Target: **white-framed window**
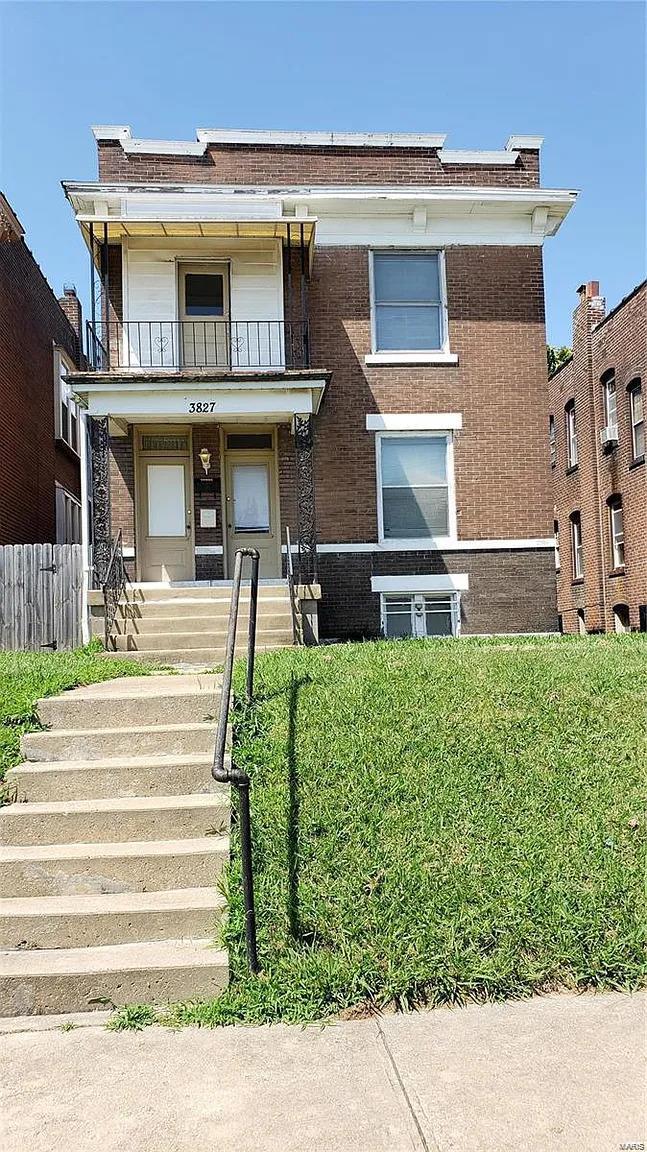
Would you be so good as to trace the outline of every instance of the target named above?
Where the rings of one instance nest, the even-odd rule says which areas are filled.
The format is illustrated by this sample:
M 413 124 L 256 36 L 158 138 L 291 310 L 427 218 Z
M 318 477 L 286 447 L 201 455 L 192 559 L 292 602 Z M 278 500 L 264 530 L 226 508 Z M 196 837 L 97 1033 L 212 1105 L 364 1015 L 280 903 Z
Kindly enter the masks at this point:
M 615 371 L 612 369 L 603 375 L 602 379 L 604 407 L 604 416 L 606 427 L 617 427 L 618 418 L 617 409 L 617 396 L 615 375 Z
M 556 519 L 554 522 L 554 546 L 555 568 L 557 573 L 559 573 L 561 568 L 559 531 L 559 524 Z
M 573 580 L 582 579 L 584 575 L 584 557 L 582 533 L 581 517 L 579 512 L 573 512 L 570 517 L 571 531 L 572 572 Z
M 428 593 L 382 593 L 381 600 L 382 633 L 387 638 L 419 638 L 443 636 L 458 636 L 460 632 L 460 593 L 455 591 Z
M 72 391 L 67 380 L 67 374 L 75 368 L 62 349 L 55 347 L 54 352 L 54 358 L 55 386 L 54 390 L 55 402 L 55 436 L 69 446 L 75 453 L 79 454 L 80 421 L 78 404 L 72 399 Z
M 372 308 L 372 349 L 374 353 L 439 353 L 447 351 L 447 332 L 444 254 L 438 250 L 416 250 L 372 250 L 370 254 L 370 273 Z
M 81 543 L 81 505 L 78 499 L 57 483 L 55 491 L 56 499 L 56 543 L 61 544 L 68 544 Z
M 451 432 L 393 432 L 385 431 L 376 434 L 378 497 L 378 538 L 380 542 L 396 540 L 447 540 L 456 538 L 456 520 L 453 469 L 453 442 Z
M 611 551 L 612 565 L 614 570 L 624 568 L 625 562 L 624 535 L 623 514 L 622 497 L 614 496 L 608 500 L 609 518 L 609 524 Z
M 551 414 L 549 417 L 549 435 L 550 457 L 550 463 L 552 468 L 556 467 L 557 459 L 557 442 L 555 416 Z
M 645 428 L 642 386 L 640 379 L 636 379 L 630 383 L 629 387 L 631 427 L 632 439 L 632 455 L 634 460 L 642 459 L 645 454 Z
M 567 453 L 567 467 L 571 468 L 577 466 L 578 462 L 578 450 L 575 407 L 575 401 L 571 400 L 565 407 L 565 422 Z

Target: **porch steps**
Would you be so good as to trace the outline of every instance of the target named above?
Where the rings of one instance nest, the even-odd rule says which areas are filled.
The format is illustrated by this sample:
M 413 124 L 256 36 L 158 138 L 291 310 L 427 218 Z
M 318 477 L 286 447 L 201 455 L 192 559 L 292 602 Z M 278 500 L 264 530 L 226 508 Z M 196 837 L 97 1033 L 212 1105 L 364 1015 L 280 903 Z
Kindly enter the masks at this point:
M 130 584 L 118 608 L 107 653 L 127 653 L 134 659 L 155 661 L 165 665 L 187 665 L 198 668 L 213 668 L 223 663 L 231 600 L 231 586 L 225 583 L 182 585 Z M 287 582 L 269 582 L 259 584 L 256 641 L 257 650 L 264 651 L 293 645 L 292 611 Z M 246 649 L 250 602 L 249 584 L 241 588 L 236 646 L 236 654 L 243 655 Z
M 70 1012 L 101 1006 L 96 999 L 107 998 L 114 1003 L 213 996 L 228 980 L 227 956 L 212 943 L 226 903 L 214 886 L 229 854 L 229 789 L 214 782 L 210 773 L 220 688 L 218 676 L 198 676 L 156 676 L 110 681 L 41 701 L 38 716 L 52 729 L 23 736 L 24 763 L 8 773 L 19 802 L 0 808 L 0 1015 Z M 176 723 L 159 723 L 169 716 Z

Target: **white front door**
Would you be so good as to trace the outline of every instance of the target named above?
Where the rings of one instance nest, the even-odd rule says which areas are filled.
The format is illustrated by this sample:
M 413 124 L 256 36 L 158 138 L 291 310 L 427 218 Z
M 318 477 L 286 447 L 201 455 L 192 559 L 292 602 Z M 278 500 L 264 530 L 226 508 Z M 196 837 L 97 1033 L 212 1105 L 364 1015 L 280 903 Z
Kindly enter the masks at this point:
M 230 360 L 228 267 L 224 264 L 207 264 L 183 264 L 179 266 L 180 345 L 183 367 L 228 367 Z
M 260 554 L 260 576 L 264 578 L 280 577 L 280 534 L 275 487 L 275 465 L 273 452 L 253 452 L 247 453 L 236 451 L 226 453 L 226 485 L 227 543 L 229 576 L 233 576 L 234 557 L 237 549 L 243 547 L 256 548 Z
M 194 560 L 191 488 L 191 458 L 188 452 L 170 451 L 166 454 L 150 452 L 140 450 L 138 461 L 138 525 L 137 538 L 140 579 L 146 581 L 192 580 L 194 576 Z M 140 444 L 163 444 L 164 437 L 144 435 L 140 438 Z M 187 435 L 175 442 L 190 444 L 190 439 Z

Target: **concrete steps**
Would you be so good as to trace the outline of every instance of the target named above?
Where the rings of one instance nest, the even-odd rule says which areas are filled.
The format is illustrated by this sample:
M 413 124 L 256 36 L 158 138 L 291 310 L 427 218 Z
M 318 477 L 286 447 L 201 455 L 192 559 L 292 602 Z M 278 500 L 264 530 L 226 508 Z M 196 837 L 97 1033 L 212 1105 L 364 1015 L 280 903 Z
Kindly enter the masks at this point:
M 59 949 L 6 951 L 0 955 L 0 1005 L 11 1007 L 10 1015 L 29 1015 L 73 1012 L 105 1007 L 107 1001 L 116 1005 L 214 996 L 228 981 L 227 953 L 213 949 L 210 938 L 181 940 L 173 939 Z
M 212 668 L 223 663 L 231 599 L 231 586 L 225 583 L 219 584 L 169 585 L 144 584 L 128 586 L 127 595 L 118 607 L 108 651 L 120 653 L 127 652 L 136 659 L 147 659 L 166 664 Z M 264 650 L 293 645 L 292 612 L 287 582 L 271 582 L 258 586 L 257 649 Z M 237 654 L 244 655 L 246 644 L 250 602 L 250 586 L 244 586 L 241 595 L 236 643 Z
M 227 957 L 212 946 L 226 906 L 215 885 L 229 855 L 230 790 L 212 781 L 211 770 L 220 688 L 219 677 L 190 675 L 125 678 L 75 690 L 39 703 L 39 718 L 50 730 L 26 734 L 21 742 L 26 761 L 8 774 L 20 802 L 0 808 L 0 1015 L 84 1011 L 104 997 L 114 1003 L 213 996 L 228 980 Z

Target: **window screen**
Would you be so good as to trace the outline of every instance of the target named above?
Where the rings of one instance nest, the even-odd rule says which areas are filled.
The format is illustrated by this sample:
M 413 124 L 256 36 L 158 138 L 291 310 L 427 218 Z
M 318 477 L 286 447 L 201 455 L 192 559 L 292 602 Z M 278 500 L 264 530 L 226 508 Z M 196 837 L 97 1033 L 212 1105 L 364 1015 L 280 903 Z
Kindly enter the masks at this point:
M 440 350 L 443 343 L 440 274 L 438 252 L 428 253 L 373 253 L 373 268 L 376 350 Z
M 227 449 L 242 450 L 272 450 L 272 433 L 252 434 L 238 433 L 238 434 L 227 434 Z

